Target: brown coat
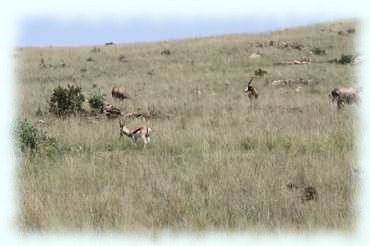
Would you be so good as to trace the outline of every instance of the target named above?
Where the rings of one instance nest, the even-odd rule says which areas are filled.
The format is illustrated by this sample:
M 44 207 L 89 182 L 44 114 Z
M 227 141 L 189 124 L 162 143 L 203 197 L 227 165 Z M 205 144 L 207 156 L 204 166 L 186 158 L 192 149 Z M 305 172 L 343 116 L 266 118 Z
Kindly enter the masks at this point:
M 132 140 L 135 144 L 136 142 L 140 137 L 142 139 L 144 143 L 144 148 L 149 142 L 150 144 L 150 135 L 152 130 L 150 127 L 144 126 L 136 126 L 135 128 L 131 129 L 128 128 L 125 123 L 125 119 L 120 119 L 119 123 L 120 129 L 120 137 L 124 136 L 124 135 L 132 139 Z
M 112 97 L 115 98 L 122 99 L 120 100 L 128 99 L 130 98 L 127 92 L 126 88 L 122 87 L 118 87 L 116 86 L 112 88 Z
M 346 104 L 358 103 L 358 92 L 355 88 L 351 87 L 335 87 L 331 92 L 329 96 L 331 97 L 333 103 L 336 102 L 337 104 L 338 109 L 340 109 Z
M 258 97 L 258 93 L 256 89 L 257 88 L 254 88 L 251 84 L 252 80 L 253 82 L 254 77 L 252 77 L 250 81 L 249 81 L 247 86 L 244 90 L 244 91 L 248 96 L 250 100 L 255 99 L 259 98 Z

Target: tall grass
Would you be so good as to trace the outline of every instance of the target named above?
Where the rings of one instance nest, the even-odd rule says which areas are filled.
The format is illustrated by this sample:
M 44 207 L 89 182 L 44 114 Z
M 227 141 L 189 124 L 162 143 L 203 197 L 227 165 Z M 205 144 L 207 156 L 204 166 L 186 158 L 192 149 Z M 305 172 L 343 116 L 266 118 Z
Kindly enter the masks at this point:
M 331 88 L 340 84 L 350 84 L 355 78 L 353 65 L 324 63 L 330 59 L 355 52 L 353 36 L 336 34 L 340 30 L 346 30 L 356 25 L 352 20 L 261 34 L 237 35 L 145 44 L 102 46 L 99 51 L 91 47 L 69 48 L 25 48 L 16 50 L 20 53 L 17 70 L 20 83 L 19 114 L 35 123 L 42 118 L 49 125 L 39 126 L 66 148 L 62 154 L 55 156 L 36 156 L 32 158 L 21 158 L 19 162 L 19 226 L 24 230 L 50 231 L 59 230 L 138 231 L 179 230 L 183 231 L 226 230 L 261 230 L 265 231 L 334 229 L 347 231 L 353 229 L 356 183 L 355 134 L 354 127 L 357 117 L 353 110 L 355 106 L 348 106 L 339 112 L 330 104 L 327 96 Z M 145 148 L 119 136 L 118 120 L 99 120 L 76 116 L 60 119 L 48 113 L 48 100 L 54 87 L 71 83 L 79 85 L 87 95 L 99 87 L 108 95 L 114 84 L 127 86 L 132 99 L 121 102 L 114 101 L 109 95 L 107 101 L 117 105 L 125 112 L 133 110 L 155 110 L 160 117 L 148 121 L 153 130 L 152 143 Z M 253 106 L 242 92 L 247 80 L 259 67 L 269 72 L 262 78 L 257 78 L 254 84 L 261 95 Z M 294 79 L 298 78 L 319 80 L 319 85 L 304 86 L 300 92 L 288 87 L 276 88 L 269 83 L 275 79 Z M 289 182 L 301 187 L 314 186 L 320 199 L 303 203 L 286 186 Z M 297 41 L 306 47 L 301 51 L 274 47 L 256 48 L 255 41 Z M 278 66 L 273 64 L 310 55 L 315 63 L 299 66 Z M 315 56 L 309 52 L 315 47 L 326 49 L 326 55 Z M 252 59 L 248 56 L 255 52 L 262 52 L 262 58 Z M 40 56 L 45 60 L 46 68 L 40 65 Z M 160 54 L 165 49 L 171 50 L 169 55 Z M 143 123 L 135 119 L 130 125 Z M 121 55 L 125 56 L 126 62 L 119 61 Z M 94 61 L 85 62 L 90 56 Z

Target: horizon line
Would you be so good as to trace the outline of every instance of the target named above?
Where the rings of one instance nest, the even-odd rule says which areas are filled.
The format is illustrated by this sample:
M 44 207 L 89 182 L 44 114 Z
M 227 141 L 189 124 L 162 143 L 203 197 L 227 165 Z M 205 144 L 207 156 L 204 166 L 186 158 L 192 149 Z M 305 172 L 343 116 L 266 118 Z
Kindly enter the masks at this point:
M 288 25 L 284 24 L 262 30 L 241 31 L 218 33 L 207 33 L 195 35 L 187 35 L 164 38 L 153 38 L 126 40 L 121 40 L 108 39 L 103 42 L 90 43 L 82 44 L 33 44 L 29 45 L 25 44 L 17 44 L 13 47 L 16 49 L 29 48 L 71 48 L 88 47 L 105 46 L 106 43 L 113 42 L 114 45 L 130 45 L 153 44 L 165 42 L 171 42 L 193 40 L 205 38 L 216 38 L 228 36 L 252 35 L 265 34 L 271 34 L 275 32 L 283 31 L 291 29 L 303 28 L 323 24 L 328 24 L 338 22 L 360 21 L 356 18 L 331 18 L 322 20 L 312 21 L 308 20 L 308 21 L 295 24 L 296 23 L 292 23 Z

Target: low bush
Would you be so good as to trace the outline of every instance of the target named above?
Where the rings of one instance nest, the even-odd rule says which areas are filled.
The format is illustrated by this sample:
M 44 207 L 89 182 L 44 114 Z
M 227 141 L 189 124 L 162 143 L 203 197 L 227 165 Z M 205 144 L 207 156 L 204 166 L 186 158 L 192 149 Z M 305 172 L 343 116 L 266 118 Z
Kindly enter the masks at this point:
M 354 56 L 352 55 L 344 55 L 342 54 L 340 59 L 336 61 L 338 62 L 336 63 L 343 64 L 348 64 L 352 63 L 353 59 L 354 61 Z
M 316 47 L 311 50 L 313 54 L 318 55 L 325 55 L 326 54 L 326 50 L 325 49 L 321 49 L 321 48 Z
M 53 157 L 57 154 L 61 154 L 67 150 L 66 146 L 61 145 L 57 142 L 56 138 L 48 136 L 47 133 L 35 127 L 26 119 L 17 119 L 14 132 L 15 130 L 16 150 L 24 154 L 28 153 L 33 157 L 36 153 L 38 154 L 45 155 L 49 157 Z
M 171 53 L 172 52 L 168 49 L 165 49 L 161 51 L 161 55 L 170 55 Z
M 103 106 L 104 108 L 106 94 L 104 94 L 100 88 L 98 90 L 94 92 L 94 94 L 89 97 L 88 102 L 93 111 L 97 111 L 101 113 L 103 112 Z
M 68 85 L 66 89 L 60 86 L 54 89 L 49 101 L 49 112 L 53 113 L 58 116 L 65 116 L 77 113 L 82 111 L 82 105 L 85 100 L 85 98 L 82 92 L 81 87 L 72 85 Z
M 348 30 L 347 28 L 347 33 L 351 34 L 356 32 L 356 29 L 354 28 L 349 28 Z
M 27 119 L 22 119 L 24 120 L 17 120 L 15 128 L 15 133 L 17 148 L 23 153 L 29 152 L 33 153 L 37 152 L 42 141 L 45 137 L 45 134 L 40 130 L 34 127 Z

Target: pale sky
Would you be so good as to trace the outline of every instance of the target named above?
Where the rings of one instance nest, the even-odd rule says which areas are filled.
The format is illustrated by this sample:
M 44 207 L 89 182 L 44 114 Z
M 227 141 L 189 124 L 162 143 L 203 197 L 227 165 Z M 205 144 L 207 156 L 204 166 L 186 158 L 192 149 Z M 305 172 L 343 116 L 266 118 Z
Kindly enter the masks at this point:
M 118 43 L 146 42 L 208 36 L 252 32 L 266 32 L 289 27 L 300 26 L 319 22 L 330 21 L 341 18 L 341 16 L 329 16 L 318 15 L 316 16 L 291 16 L 284 18 L 271 17 L 269 18 L 245 17 L 231 18 L 208 18 L 187 20 L 172 18 L 155 20 L 143 18 L 137 18 L 126 20 L 107 19 L 99 22 L 90 22 L 85 19 L 71 19 L 62 21 L 51 17 L 33 18 L 26 19 L 21 22 L 17 46 L 34 46 L 38 47 L 53 46 L 74 46 L 97 45 L 112 41 Z

